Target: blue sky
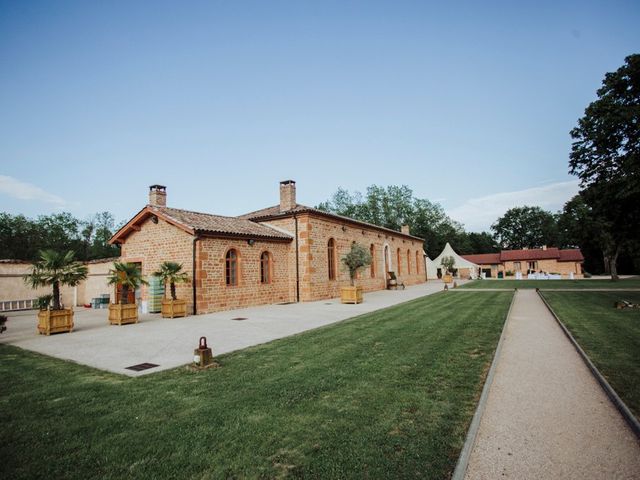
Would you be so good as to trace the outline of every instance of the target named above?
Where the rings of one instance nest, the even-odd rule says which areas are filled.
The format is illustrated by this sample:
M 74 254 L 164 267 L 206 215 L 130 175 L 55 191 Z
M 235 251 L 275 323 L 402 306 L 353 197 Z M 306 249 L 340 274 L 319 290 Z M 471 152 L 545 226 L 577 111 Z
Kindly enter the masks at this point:
M 250 2 L 236 1 L 70 2 L 0 1 L 0 210 L 32 216 L 64 210 L 82 218 L 99 211 L 110 210 L 118 220 L 126 220 L 146 204 L 149 184 L 167 185 L 169 206 L 232 216 L 278 203 L 278 181 L 296 179 L 299 203 L 314 205 L 327 199 L 338 187 L 364 191 L 368 185 L 407 184 L 417 196 L 439 202 L 470 230 L 485 229 L 509 207 L 533 203 L 555 211 L 577 190 L 577 181 L 566 173 L 571 129 L 593 99 L 605 73 L 619 68 L 628 54 L 640 52 L 640 5 L 636 2 L 447 2 Z

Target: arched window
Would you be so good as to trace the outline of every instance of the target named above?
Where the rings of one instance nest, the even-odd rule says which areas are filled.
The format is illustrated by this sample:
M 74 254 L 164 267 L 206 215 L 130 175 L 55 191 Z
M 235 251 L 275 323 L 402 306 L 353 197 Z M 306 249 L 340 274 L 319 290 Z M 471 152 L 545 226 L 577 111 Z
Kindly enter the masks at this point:
M 370 247 L 371 262 L 370 269 L 370 274 L 371 278 L 375 278 L 376 274 L 375 269 L 375 248 L 374 244 L 371 244 Z
M 267 284 L 271 283 L 271 257 L 269 251 L 264 251 L 266 252 L 262 252 L 260 259 L 260 280 L 262 284 Z
M 419 274 L 420 274 L 420 257 L 418 249 L 416 252 L 416 273 Z
M 328 271 L 328 276 L 329 280 L 335 280 L 336 276 L 335 266 L 335 242 L 333 238 L 328 240 L 327 249 Z
M 231 249 L 226 253 L 225 264 L 225 278 L 227 286 L 238 286 L 238 255 L 236 249 Z
M 397 250 L 397 274 L 400 275 L 401 273 L 401 251 L 399 247 Z
M 407 253 L 407 274 L 411 275 L 411 260 L 410 251 L 408 248 Z

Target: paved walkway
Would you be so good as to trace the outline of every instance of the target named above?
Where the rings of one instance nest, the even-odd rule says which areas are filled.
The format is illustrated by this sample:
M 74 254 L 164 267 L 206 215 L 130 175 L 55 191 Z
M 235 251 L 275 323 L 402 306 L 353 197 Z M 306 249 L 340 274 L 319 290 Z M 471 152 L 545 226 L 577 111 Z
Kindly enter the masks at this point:
M 534 290 L 518 290 L 506 328 L 504 341 L 480 426 L 465 478 L 470 480 L 481 479 L 493 480 L 500 479 L 640 479 L 640 444 L 618 412 L 608 399 Z
M 339 299 L 284 305 L 271 305 L 172 319 L 162 319 L 159 314 L 141 314 L 139 324 L 116 326 L 107 324 L 108 311 L 78 309 L 75 314 L 75 328 L 72 333 L 47 336 L 39 335 L 36 331 L 37 320 L 35 311 L 23 312 L 10 316 L 7 324 L 8 330 L 0 336 L 0 342 L 101 369 L 131 376 L 138 376 L 191 363 L 200 337 L 206 336 L 215 356 L 221 354 L 278 339 L 437 292 L 443 289 L 442 281 L 431 281 L 424 284 L 408 287 L 404 290 L 371 292 L 364 295 L 364 303 L 356 305 L 342 305 Z M 154 363 L 160 366 L 141 372 L 134 372 L 125 368 L 141 363 Z M 240 321 L 233 318 L 247 318 Z

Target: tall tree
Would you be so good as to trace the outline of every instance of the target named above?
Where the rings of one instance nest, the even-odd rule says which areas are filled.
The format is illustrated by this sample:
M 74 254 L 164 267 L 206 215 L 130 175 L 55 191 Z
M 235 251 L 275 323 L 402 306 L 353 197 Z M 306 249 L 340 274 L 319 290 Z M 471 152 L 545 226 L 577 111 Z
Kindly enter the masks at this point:
M 606 240 L 601 237 L 606 234 L 601 224 L 581 194 L 577 194 L 564 205 L 558 216 L 559 246 L 563 248 L 580 248 L 585 258 L 585 270 L 594 273 L 604 272 L 610 274 L 609 267 L 606 261 L 606 254 L 601 247 Z
M 525 206 L 511 208 L 491 226 L 495 236 L 496 240 L 502 248 L 509 249 L 534 248 L 542 247 L 544 245 L 557 245 L 558 241 L 558 235 L 557 222 L 554 215 L 538 207 Z
M 450 242 L 456 249 L 456 244 L 466 241 L 465 233 L 462 225 L 448 217 L 441 206 L 428 200 L 415 198 L 411 189 L 406 185 L 385 187 L 374 185 L 368 187 L 365 196 L 357 192 L 353 194 L 341 188 L 326 202 L 319 204 L 317 208 L 334 213 L 395 230 L 399 230 L 402 225 L 409 225 L 412 234 L 425 239 L 424 249 L 432 258 L 440 253 L 446 242 Z
M 597 92 L 598 98 L 586 108 L 585 113 L 571 133 L 573 141 L 569 164 L 569 171 L 580 178 L 583 197 L 602 227 L 601 247 L 605 254 L 605 264 L 609 263 L 612 279 L 617 279 L 617 260 L 623 249 L 630 246 L 640 235 L 640 53 L 626 57 L 624 65 L 615 72 L 605 74 L 602 86 Z
M 104 212 L 97 214 L 87 221 L 80 221 L 68 213 L 63 213 L 40 216 L 34 220 L 21 215 L 16 215 L 0 212 L 0 257 L 8 259 L 31 260 L 38 260 L 40 250 L 74 251 L 76 259 L 85 260 L 119 256 L 119 247 L 108 245 L 108 240 L 116 229 L 113 217 L 110 213 Z

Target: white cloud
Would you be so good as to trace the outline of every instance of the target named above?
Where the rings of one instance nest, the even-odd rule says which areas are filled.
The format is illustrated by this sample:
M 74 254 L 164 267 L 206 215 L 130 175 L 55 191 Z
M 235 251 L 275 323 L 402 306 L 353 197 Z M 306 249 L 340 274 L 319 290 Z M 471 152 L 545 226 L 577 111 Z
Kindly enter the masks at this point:
M 40 201 L 60 207 L 66 205 L 65 200 L 58 196 L 47 192 L 39 187 L 32 184 L 21 181 L 9 176 L 0 175 L 0 192 L 16 199 L 23 200 L 31 200 Z
M 554 212 L 561 209 L 564 204 L 579 191 L 579 180 L 572 180 L 539 187 L 535 187 L 519 191 L 499 193 L 477 198 L 469 199 L 461 205 L 448 211 L 448 215 L 452 218 L 463 223 L 467 231 L 488 231 L 491 225 L 509 209 L 518 206 L 538 206 L 546 210 Z

